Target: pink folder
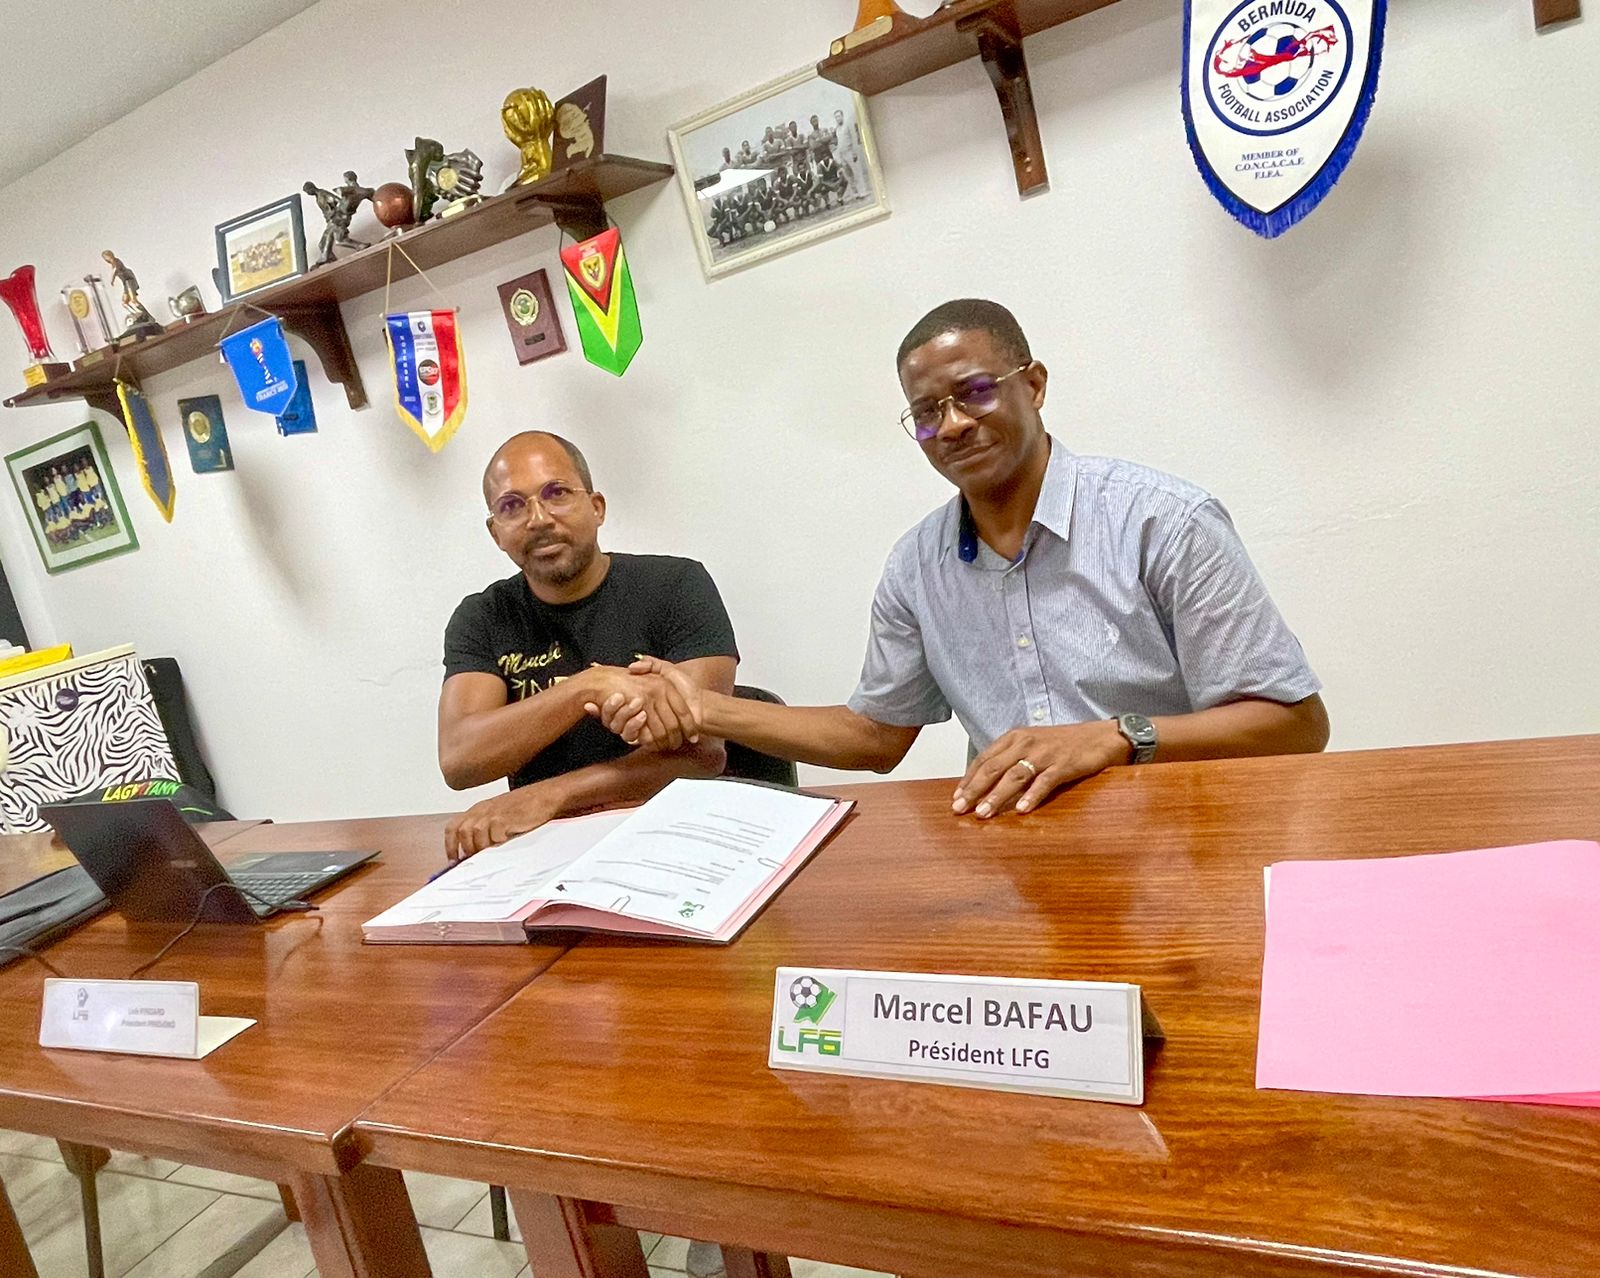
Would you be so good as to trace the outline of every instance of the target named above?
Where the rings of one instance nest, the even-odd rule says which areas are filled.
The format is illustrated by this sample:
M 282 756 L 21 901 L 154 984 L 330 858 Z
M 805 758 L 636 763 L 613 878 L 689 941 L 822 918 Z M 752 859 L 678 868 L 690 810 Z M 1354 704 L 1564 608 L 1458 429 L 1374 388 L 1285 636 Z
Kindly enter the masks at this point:
M 1258 1087 L 1360 1094 L 1514 1099 L 1550 1104 L 1600 1106 L 1600 843 L 1564 841 L 1457 853 L 1353 861 L 1287 862 L 1271 866 L 1257 1070 Z

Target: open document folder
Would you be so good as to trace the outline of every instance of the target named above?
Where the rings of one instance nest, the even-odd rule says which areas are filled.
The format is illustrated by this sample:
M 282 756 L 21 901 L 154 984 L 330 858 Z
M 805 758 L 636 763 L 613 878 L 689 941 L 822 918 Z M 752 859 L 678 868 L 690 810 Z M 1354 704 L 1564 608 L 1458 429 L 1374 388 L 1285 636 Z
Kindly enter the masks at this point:
M 853 803 L 736 781 L 679 779 L 639 808 L 556 821 L 467 860 L 363 925 L 368 942 L 455 943 L 516 943 L 536 929 L 580 929 L 729 943 L 845 818 Z
M 1563 841 L 1465 852 L 1371 860 L 1286 862 L 1270 866 L 1257 1076 L 1258 1087 L 1360 1094 L 1504 1099 L 1563 1105 L 1600 1104 L 1600 843 Z

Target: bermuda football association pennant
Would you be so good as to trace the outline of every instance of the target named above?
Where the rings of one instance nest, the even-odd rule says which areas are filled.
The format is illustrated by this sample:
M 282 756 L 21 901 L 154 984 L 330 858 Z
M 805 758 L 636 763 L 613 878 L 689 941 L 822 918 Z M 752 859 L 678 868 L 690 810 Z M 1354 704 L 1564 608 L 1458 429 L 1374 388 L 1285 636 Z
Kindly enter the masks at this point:
M 146 397 L 138 388 L 119 379 L 115 383 L 135 460 L 144 489 L 168 523 L 172 520 L 175 502 L 175 483 L 164 441 L 154 420 Z
M 1181 98 L 1188 141 L 1202 176 L 1221 204 L 1248 228 L 1267 238 L 1280 235 L 1312 211 L 1341 176 L 1359 141 L 1376 93 L 1386 11 L 1385 0 L 1185 0 L 1185 49 Z
M 270 317 L 221 339 L 218 347 L 237 380 L 245 407 L 275 416 L 283 412 L 294 398 L 297 387 L 294 365 L 280 318 Z
M 393 366 L 397 411 L 400 417 L 434 453 L 442 449 L 462 422 L 467 407 L 466 379 L 462 341 L 455 313 L 449 309 L 387 314 L 386 333 Z
M 560 255 L 585 357 L 593 364 L 620 377 L 624 373 L 643 341 L 634 286 L 619 230 L 613 227 L 591 238 L 563 248 Z

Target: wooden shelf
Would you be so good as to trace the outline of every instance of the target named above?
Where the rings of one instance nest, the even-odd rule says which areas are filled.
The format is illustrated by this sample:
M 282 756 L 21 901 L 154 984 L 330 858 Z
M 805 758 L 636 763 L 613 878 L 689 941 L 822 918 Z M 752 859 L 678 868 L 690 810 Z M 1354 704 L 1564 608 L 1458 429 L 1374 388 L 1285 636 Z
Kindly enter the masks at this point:
M 975 56 L 982 58 L 996 92 L 1012 155 L 1019 196 L 1047 191 L 1048 177 L 1023 47 L 1025 37 L 1103 7 L 1115 0 L 956 0 L 923 19 L 899 17 L 891 33 L 829 57 L 817 66 L 821 76 L 870 96 L 904 84 Z
M 330 381 L 343 384 L 351 408 L 364 407 L 367 401 L 338 305 L 383 287 L 390 270 L 390 246 L 399 243 L 418 267 L 427 270 L 553 223 L 581 239 L 605 229 L 604 203 L 672 176 L 671 165 L 604 154 L 578 163 L 541 181 L 495 196 L 456 216 L 427 223 L 260 292 L 189 323 L 174 322 L 160 335 L 102 352 L 92 364 L 80 360 L 72 372 L 5 400 L 7 407 L 22 407 L 79 398 L 120 418 L 114 377 L 140 381 L 213 353 L 223 332 L 249 325 L 263 311 L 282 317 L 286 330 L 305 339 L 316 352 Z M 404 256 L 394 253 L 391 278 L 398 282 L 417 273 Z
M 1019 194 L 1026 195 L 1048 190 L 1048 179 L 1023 49 L 1024 38 L 1104 7 L 1116 0 L 955 0 L 922 19 L 899 15 L 891 33 L 829 57 L 816 66 L 820 76 L 869 96 L 895 88 L 975 56 L 982 58 L 997 94 L 1013 158 Z M 1532 0 L 1536 27 L 1541 29 L 1580 18 L 1581 0 Z
M 818 65 L 819 75 L 870 97 L 979 55 L 976 35 L 969 24 L 989 14 L 1008 11 L 1013 15 L 1019 37 L 1025 37 L 1106 6 L 1115 0 L 960 0 L 922 19 L 911 18 L 889 35 L 831 57 Z

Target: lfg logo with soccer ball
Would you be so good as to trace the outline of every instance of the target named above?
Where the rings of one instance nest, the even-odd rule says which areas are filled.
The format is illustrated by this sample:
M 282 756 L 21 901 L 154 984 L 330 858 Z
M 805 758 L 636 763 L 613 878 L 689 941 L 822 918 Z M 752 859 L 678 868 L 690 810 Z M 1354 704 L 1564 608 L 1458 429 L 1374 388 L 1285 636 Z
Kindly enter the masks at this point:
M 836 1001 L 838 995 L 819 979 L 808 974 L 793 979 L 789 986 L 789 998 L 794 1008 L 792 1026 L 779 1026 L 776 1045 L 778 1050 L 788 1052 L 814 1051 L 823 1055 L 838 1056 L 842 1049 L 842 1031 L 821 1026 L 821 1022 Z

